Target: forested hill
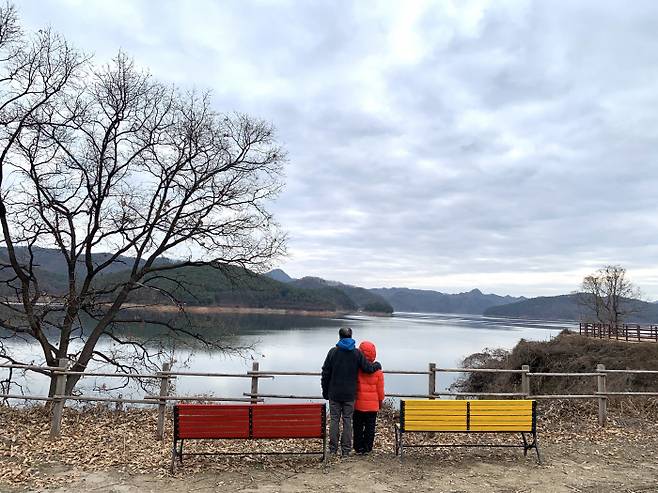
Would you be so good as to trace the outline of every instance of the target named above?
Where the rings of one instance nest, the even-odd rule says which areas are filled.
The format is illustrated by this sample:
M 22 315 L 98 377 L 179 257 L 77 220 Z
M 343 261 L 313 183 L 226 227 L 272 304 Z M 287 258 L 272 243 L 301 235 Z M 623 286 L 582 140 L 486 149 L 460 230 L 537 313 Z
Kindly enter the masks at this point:
M 210 267 L 187 267 L 167 272 L 168 279 L 159 279 L 146 283 L 155 286 L 159 289 L 141 289 L 133 295 L 133 301 L 142 301 L 168 303 L 168 299 L 157 290 L 163 290 L 173 294 L 176 299 L 191 305 L 302 310 L 314 310 L 348 312 L 358 311 L 384 313 L 392 313 L 393 309 L 386 301 L 362 288 L 330 283 L 318 278 L 305 278 L 283 282 L 273 279 L 267 275 L 261 275 L 235 267 L 224 267 L 221 271 Z M 282 275 L 288 276 L 281 270 Z
M 436 291 L 404 288 L 378 288 L 369 290 L 381 296 L 389 302 L 396 311 L 413 312 L 483 314 L 489 307 L 512 303 L 525 299 L 508 296 L 501 296 L 493 294 L 484 294 L 478 289 L 474 289 L 468 292 L 455 294 L 448 294 Z
M 345 284 L 333 281 L 329 281 L 316 277 L 305 277 L 300 279 L 290 281 L 289 284 L 296 287 L 313 290 L 322 293 L 328 294 L 336 291 L 341 293 L 348 298 L 362 311 L 368 312 L 389 313 L 393 312 L 394 308 L 388 301 L 378 294 L 364 288 Z
M 363 288 L 328 282 L 318 278 L 305 278 L 295 281 L 280 269 L 261 275 L 236 267 L 224 266 L 221 270 L 208 267 L 189 267 L 167 271 L 166 278 L 151 279 L 144 287 L 132 293 L 128 301 L 169 304 L 173 301 L 164 292 L 171 293 L 176 300 L 189 305 L 322 311 L 353 312 L 359 311 L 385 313 L 392 313 L 393 309 L 385 300 Z M 42 292 L 54 296 L 61 296 L 67 291 L 67 265 L 58 249 L 34 248 L 33 253 L 34 270 L 39 279 Z M 128 277 L 127 268 L 133 264 L 133 258 L 121 256 L 97 278 L 96 286 L 109 286 Z M 29 253 L 25 248 L 17 247 L 17 256 L 22 263 L 29 262 Z M 94 253 L 93 264 L 100 264 L 110 258 L 110 253 Z M 0 283 L 0 295 L 15 296 L 14 290 Z M 7 249 L 0 246 L 0 261 L 7 263 Z M 0 280 L 11 280 L 11 273 L 6 269 L 0 275 Z M 168 263 L 172 260 L 163 258 L 157 262 Z M 85 273 L 85 265 L 79 265 L 80 272 Z
M 567 320 L 595 320 L 594 314 L 589 312 L 577 300 L 577 294 L 532 298 L 505 305 L 488 308 L 483 314 L 487 316 L 497 316 L 540 319 Z M 633 313 L 626 317 L 626 322 L 647 323 L 655 323 L 658 319 L 658 304 L 636 300 L 627 300 L 633 307 Z
M 140 289 L 132 297 L 131 301 L 155 303 L 169 303 L 168 298 L 162 294 L 160 290 L 173 294 L 176 299 L 189 305 L 253 308 L 264 308 L 302 310 L 343 311 L 351 312 L 359 310 L 359 305 L 342 291 L 329 287 L 323 290 L 309 289 L 289 283 L 277 281 L 265 275 L 261 275 L 235 267 L 225 267 L 220 270 L 209 267 L 186 267 L 167 272 L 167 279 L 152 280 L 146 283 L 158 289 Z

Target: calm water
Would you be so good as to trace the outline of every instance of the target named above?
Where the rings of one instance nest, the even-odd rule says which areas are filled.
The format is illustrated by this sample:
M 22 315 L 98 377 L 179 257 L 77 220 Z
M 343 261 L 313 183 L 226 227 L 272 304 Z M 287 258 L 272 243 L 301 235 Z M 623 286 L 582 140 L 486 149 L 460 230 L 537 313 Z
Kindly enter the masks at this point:
M 221 353 L 185 348 L 174 349 L 174 370 L 209 372 L 244 372 L 251 369 L 253 360 L 260 361 L 260 370 L 319 371 L 327 352 L 336 343 L 338 327 L 352 326 L 357 344 L 364 339 L 376 343 L 379 360 L 386 370 L 426 370 L 430 361 L 441 367 L 457 367 L 464 357 L 485 348 L 511 348 L 522 338 L 533 340 L 548 340 L 570 325 L 564 322 L 522 320 L 465 315 L 398 313 L 391 317 L 348 316 L 339 318 L 324 318 L 260 315 L 225 315 L 213 317 L 212 324 L 236 335 L 228 339 L 232 345 L 253 346 L 255 350 L 242 356 L 228 356 Z M 176 384 L 178 395 L 209 394 L 226 397 L 240 397 L 250 389 L 250 380 L 241 378 L 178 377 Z M 260 380 L 260 392 L 281 394 L 320 395 L 319 377 L 278 376 L 274 380 Z M 425 393 L 427 389 L 427 376 L 386 375 L 386 390 L 392 393 Z M 23 381 L 32 395 L 46 393 L 46 380 L 32 373 Z M 14 346 L 13 350 L 25 356 L 25 360 L 41 362 L 37 346 L 23 344 Z M 118 379 L 89 378 L 82 380 L 85 393 L 93 393 L 95 388 L 105 385 L 116 384 Z M 456 374 L 440 374 L 436 388 L 445 389 L 454 379 Z M 141 398 L 145 391 L 133 388 L 111 392 Z M 0 380 L 6 375 L 6 370 L 0 369 Z M 110 349 L 110 342 L 104 341 L 104 349 Z M 147 339 L 136 331 L 135 337 Z

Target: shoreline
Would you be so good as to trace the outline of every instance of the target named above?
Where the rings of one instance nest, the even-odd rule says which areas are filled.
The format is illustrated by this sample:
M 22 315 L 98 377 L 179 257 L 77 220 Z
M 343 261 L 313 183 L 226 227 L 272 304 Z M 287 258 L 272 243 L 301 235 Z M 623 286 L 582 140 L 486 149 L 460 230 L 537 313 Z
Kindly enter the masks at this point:
M 185 305 L 183 309 L 188 313 L 195 314 L 251 314 L 274 315 L 288 315 L 314 317 L 328 318 L 341 317 L 347 315 L 356 314 L 381 317 L 391 316 L 391 314 L 380 312 L 353 312 L 347 311 L 313 310 L 274 308 L 240 307 L 215 306 L 211 305 Z M 181 311 L 181 308 L 175 305 L 153 305 L 147 306 L 136 304 L 125 304 L 121 309 L 132 310 L 139 310 L 163 313 L 173 313 Z

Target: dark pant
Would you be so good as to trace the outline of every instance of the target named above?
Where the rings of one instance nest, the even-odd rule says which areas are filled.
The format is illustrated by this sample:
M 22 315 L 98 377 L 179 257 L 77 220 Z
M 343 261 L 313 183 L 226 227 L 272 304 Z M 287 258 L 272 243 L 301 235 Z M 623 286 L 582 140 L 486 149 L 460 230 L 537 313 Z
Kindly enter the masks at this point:
M 338 449 L 339 437 L 340 436 L 341 454 L 346 455 L 350 453 L 352 446 L 352 418 L 354 410 L 354 401 L 344 402 L 330 401 L 330 428 L 329 433 L 330 437 L 329 444 L 329 453 L 337 453 Z M 341 417 L 343 426 L 342 435 L 339 432 L 339 428 Z
M 353 416 L 354 450 L 358 453 L 364 453 L 371 452 L 373 448 L 377 416 L 377 412 L 375 411 L 368 412 L 355 410 Z

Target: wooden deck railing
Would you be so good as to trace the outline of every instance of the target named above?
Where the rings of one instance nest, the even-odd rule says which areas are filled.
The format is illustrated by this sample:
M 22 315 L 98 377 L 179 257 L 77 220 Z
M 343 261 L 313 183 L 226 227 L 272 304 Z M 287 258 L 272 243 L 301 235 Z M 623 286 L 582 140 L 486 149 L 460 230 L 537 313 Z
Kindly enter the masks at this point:
M 579 325 L 579 333 L 584 336 L 603 339 L 612 339 L 630 342 L 654 342 L 658 343 L 658 325 L 653 324 L 644 326 L 636 324 L 630 324 L 616 325 L 597 323 L 581 323 Z
M 61 360 L 57 367 L 30 365 L 0 364 L 0 369 L 18 369 L 56 375 L 56 390 L 54 396 L 40 396 L 17 394 L 0 394 L 0 400 L 52 401 L 51 437 L 60 436 L 63 411 L 66 401 L 89 401 L 142 404 L 158 406 L 157 436 L 161 440 L 164 436 L 165 417 L 167 405 L 177 401 L 239 402 L 258 403 L 270 398 L 284 399 L 323 400 L 320 395 L 274 394 L 259 392 L 259 380 L 280 377 L 311 377 L 319 379 L 321 372 L 281 371 L 261 371 L 258 361 L 253 363 L 252 370 L 244 373 L 222 373 L 171 371 L 169 363 L 164 363 L 161 371 L 147 374 L 92 372 L 75 372 L 67 370 L 68 360 Z M 452 368 L 441 368 L 429 362 L 427 370 L 384 370 L 385 374 L 427 378 L 427 393 L 387 393 L 386 397 L 428 398 L 495 397 L 541 399 L 592 399 L 598 401 L 598 422 L 604 427 L 607 417 L 607 399 L 611 396 L 638 397 L 658 396 L 658 384 L 655 392 L 639 391 L 608 391 L 607 386 L 607 376 L 613 374 L 655 375 L 658 381 L 658 370 L 606 369 L 604 365 L 598 365 L 593 372 L 564 372 L 560 373 L 532 372 L 528 365 L 523 365 L 520 369 Z M 155 379 L 160 381 L 159 395 L 146 395 L 142 398 L 109 397 L 90 395 L 65 395 L 66 381 L 69 375 L 92 377 L 139 379 Z M 514 392 L 452 392 L 436 391 L 437 381 L 442 373 L 505 373 L 519 374 L 521 378 L 520 389 Z M 249 392 L 244 392 L 242 397 L 195 395 L 169 395 L 170 382 L 178 377 L 231 378 L 243 378 L 249 381 Z M 546 378 L 587 378 L 596 379 L 592 386 L 596 388 L 594 392 L 571 394 L 545 394 L 532 392 L 531 379 Z

